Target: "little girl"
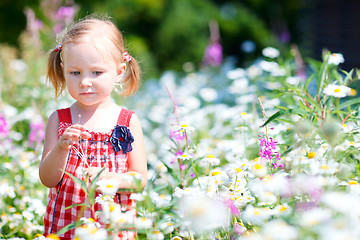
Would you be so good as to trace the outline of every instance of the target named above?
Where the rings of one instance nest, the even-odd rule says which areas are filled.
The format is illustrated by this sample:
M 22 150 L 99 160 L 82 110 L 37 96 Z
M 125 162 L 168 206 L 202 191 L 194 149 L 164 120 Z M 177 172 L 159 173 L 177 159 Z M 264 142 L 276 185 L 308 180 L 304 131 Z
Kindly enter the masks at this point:
M 53 84 L 57 98 L 66 88 L 75 101 L 69 108 L 56 110 L 48 119 L 43 154 L 39 169 L 39 175 L 42 183 L 50 189 L 47 208 L 44 221 L 45 229 L 44 235 L 57 232 L 69 224 L 77 221 L 82 217 L 95 218 L 90 210 L 85 210 L 81 207 L 66 208 L 74 204 L 84 203 L 86 199 L 85 193 L 64 171 L 82 179 L 85 171 L 93 180 L 100 170 L 105 167 L 99 179 L 117 179 L 121 190 L 135 188 L 134 183 L 122 180 L 124 173 L 134 172 L 143 175 L 142 187 L 146 185 L 147 169 L 142 129 L 138 117 L 131 111 L 125 109 L 115 104 L 110 96 L 112 90 L 116 84 L 121 84 L 126 96 L 133 94 L 139 87 L 139 70 L 136 61 L 125 51 L 122 35 L 113 23 L 108 20 L 93 18 L 88 18 L 71 25 L 62 33 L 59 40 L 60 44 L 49 54 L 47 78 Z M 122 192 L 115 197 L 115 201 L 119 203 L 123 211 L 135 211 L 133 200 L 129 199 L 130 193 Z M 130 231 L 123 231 L 118 235 L 123 239 L 135 239 L 135 233 Z M 72 239 L 74 235 L 74 228 L 61 235 L 61 239 Z M 101 206 L 95 205 L 95 212 L 100 210 Z

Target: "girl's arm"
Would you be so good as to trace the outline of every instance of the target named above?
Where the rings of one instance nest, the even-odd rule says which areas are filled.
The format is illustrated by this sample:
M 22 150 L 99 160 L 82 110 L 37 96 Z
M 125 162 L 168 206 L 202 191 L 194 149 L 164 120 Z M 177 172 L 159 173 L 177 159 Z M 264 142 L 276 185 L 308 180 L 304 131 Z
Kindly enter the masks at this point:
M 73 125 L 66 129 L 60 139 L 58 137 L 58 133 L 59 121 L 57 112 L 55 112 L 49 117 L 45 133 L 45 138 L 43 152 L 41 162 L 39 168 L 39 176 L 41 181 L 45 186 L 50 188 L 56 186 L 59 182 L 61 178 L 64 173 L 66 162 L 68 156 L 69 150 L 75 142 L 79 142 L 80 136 L 83 138 L 88 138 L 92 136 L 88 133 L 84 131 L 86 130 L 80 125 Z
M 128 160 L 129 168 L 129 172 L 134 172 L 139 173 L 141 174 L 143 179 L 141 187 L 144 188 L 147 182 L 147 164 L 145 148 L 144 143 L 144 138 L 140 121 L 137 115 L 133 114 L 130 123 L 130 130 L 134 138 L 134 142 L 132 143 L 133 151 L 129 152 Z
M 131 119 L 129 128 L 134 138 L 132 145 L 133 150 L 128 153 L 128 173 L 121 173 L 109 172 L 103 171 L 100 176 L 99 180 L 102 179 L 118 179 L 120 189 L 136 189 L 140 186 L 137 186 L 133 183 L 124 180 L 124 174 L 128 174 L 132 172 L 137 173 L 142 175 L 142 179 L 141 188 L 144 188 L 147 182 L 147 164 L 145 151 L 144 140 L 142 129 L 140 121 L 137 116 L 133 114 Z M 94 167 L 89 169 L 90 178 L 94 179 L 101 168 Z

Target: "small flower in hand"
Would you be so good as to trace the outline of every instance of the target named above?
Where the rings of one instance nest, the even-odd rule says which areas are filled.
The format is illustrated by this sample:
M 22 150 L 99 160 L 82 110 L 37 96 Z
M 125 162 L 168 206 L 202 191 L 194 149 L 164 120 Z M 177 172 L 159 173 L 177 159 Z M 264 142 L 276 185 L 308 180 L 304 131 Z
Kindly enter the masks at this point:
M 133 150 L 131 144 L 134 140 L 129 128 L 125 126 L 123 126 L 117 125 L 114 130 L 112 136 L 110 137 L 110 141 L 114 148 L 116 152 L 120 151 L 121 149 L 123 152 L 123 154 L 125 154 Z
M 119 188 L 119 182 L 115 179 L 102 179 L 98 181 L 97 184 L 99 186 L 99 190 L 104 194 L 107 195 L 112 196 L 116 193 Z

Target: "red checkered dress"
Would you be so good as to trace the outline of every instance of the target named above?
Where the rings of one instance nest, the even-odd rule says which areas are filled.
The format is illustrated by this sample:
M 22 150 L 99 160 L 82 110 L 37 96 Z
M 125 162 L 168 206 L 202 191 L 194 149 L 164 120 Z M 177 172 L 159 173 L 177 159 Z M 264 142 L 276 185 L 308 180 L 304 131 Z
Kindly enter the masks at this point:
M 76 221 L 83 217 L 90 218 L 94 218 L 89 209 L 85 209 L 80 206 L 64 209 L 71 205 L 85 202 L 86 197 L 79 184 L 77 184 L 65 173 L 56 187 L 50 189 L 49 194 L 47 207 L 44 220 L 45 230 L 44 235 L 57 232 L 67 225 Z M 123 173 L 128 170 L 127 154 L 123 154 L 122 151 L 116 152 L 109 140 L 113 130 L 109 133 L 104 133 L 90 132 L 92 136 L 90 139 L 84 140 L 73 146 L 79 149 L 79 143 L 86 158 L 81 158 L 71 149 L 69 152 L 65 170 L 78 178 L 83 179 L 82 172 L 88 165 L 92 167 L 102 167 L 106 166 L 106 171 Z M 70 108 L 58 110 L 59 122 L 58 134 L 60 138 L 66 128 L 72 125 L 72 121 Z M 122 211 L 133 211 L 135 215 L 135 201 L 130 199 L 130 194 L 117 194 L 115 201 L 121 204 Z M 119 116 L 117 124 L 129 127 L 129 123 L 133 112 L 122 108 Z M 119 234 L 120 239 L 135 239 L 135 232 L 129 231 L 124 231 Z M 61 239 L 72 239 L 74 236 L 74 228 L 61 235 Z M 95 212 L 102 209 L 100 204 L 95 204 Z

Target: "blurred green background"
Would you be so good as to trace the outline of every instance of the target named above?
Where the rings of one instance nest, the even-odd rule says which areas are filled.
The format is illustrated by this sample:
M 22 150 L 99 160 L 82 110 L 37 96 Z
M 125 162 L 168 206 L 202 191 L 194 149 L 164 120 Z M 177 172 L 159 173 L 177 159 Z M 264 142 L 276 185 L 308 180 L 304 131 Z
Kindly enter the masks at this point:
M 0 42 L 19 47 L 20 43 L 19 38 L 24 30 L 28 29 L 32 34 L 32 40 L 37 47 L 46 51 L 56 46 L 55 33 L 60 31 L 62 27 L 74 19 L 78 19 L 93 13 L 106 13 L 110 15 L 124 34 L 130 54 L 140 59 L 145 79 L 159 76 L 160 73 L 169 69 L 179 71 L 183 70 L 186 62 L 186 70 L 202 68 L 205 49 L 212 43 L 219 42 L 222 47 L 222 54 L 225 59 L 229 57 L 238 66 L 245 66 L 259 56 L 263 47 L 272 46 L 280 49 L 289 48 L 292 44 L 296 44 L 304 55 L 315 58 L 321 58 L 321 51 L 326 48 L 333 52 L 340 52 L 344 54 L 346 61 L 343 67 L 348 68 L 358 67 L 358 62 L 360 58 L 360 48 L 356 42 L 360 18 L 357 13 L 360 8 L 360 3 L 352 0 L 247 0 L 69 0 L 0 0 Z M 214 27 L 210 31 L 211 22 Z
M 219 41 L 222 47 L 224 57 L 233 56 L 238 65 L 245 64 L 259 55 L 264 47 L 270 45 L 280 48 L 285 44 L 298 41 L 296 30 L 297 15 L 304 6 L 299 0 L 279 0 L 275 1 L 265 0 L 163 0 L 78 0 L 74 1 L 48 0 L 0 0 L 0 41 L 14 46 L 19 46 L 19 37 L 26 28 L 39 31 L 43 50 L 48 50 L 56 46 L 55 40 L 54 27 L 68 15 L 73 14 L 69 8 L 73 8 L 74 20 L 92 13 L 106 13 L 110 15 L 124 34 L 130 54 L 141 60 L 145 77 L 156 77 L 161 72 L 167 70 L 182 70 L 184 63 L 188 62 L 193 63 L 195 68 L 201 67 L 205 49 L 211 42 L 210 22 L 218 23 L 220 36 Z M 31 24 L 29 9 L 33 10 L 35 20 Z M 61 12 L 60 7 L 70 7 L 65 11 Z

